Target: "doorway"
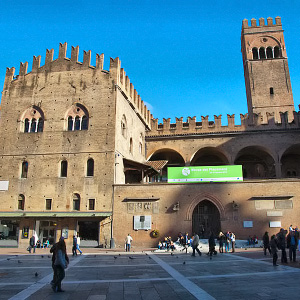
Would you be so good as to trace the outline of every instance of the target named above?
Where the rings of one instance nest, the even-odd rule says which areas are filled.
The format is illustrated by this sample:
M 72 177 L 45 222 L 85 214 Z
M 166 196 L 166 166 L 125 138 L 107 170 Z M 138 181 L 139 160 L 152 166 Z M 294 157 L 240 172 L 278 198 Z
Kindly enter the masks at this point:
M 78 232 L 81 239 L 81 246 L 89 246 L 91 247 L 98 246 L 99 226 L 99 221 L 79 221 L 78 224 Z
M 193 212 L 192 219 L 192 230 L 199 235 L 200 238 L 208 238 L 211 232 L 215 233 L 214 234 L 214 235 L 218 235 L 221 230 L 220 218 L 220 214 L 218 209 L 211 201 L 207 200 L 203 200 L 196 206 Z

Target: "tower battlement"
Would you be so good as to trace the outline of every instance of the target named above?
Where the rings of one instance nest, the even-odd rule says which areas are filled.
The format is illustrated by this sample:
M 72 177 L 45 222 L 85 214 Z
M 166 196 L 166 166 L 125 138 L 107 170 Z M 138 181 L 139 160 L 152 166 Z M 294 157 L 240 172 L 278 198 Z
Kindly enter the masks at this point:
M 281 17 L 276 17 L 274 22 L 273 18 L 269 17 L 265 20 L 264 18 L 259 18 L 258 23 L 257 20 L 254 18 L 253 17 L 250 21 L 250 27 L 247 19 L 244 19 L 242 23 L 242 30 L 249 29 L 253 29 L 259 27 L 269 27 L 269 29 L 272 29 L 273 26 L 277 31 L 279 26 L 281 28 L 282 28 Z
M 7 68 L 3 90 L 8 90 L 10 85 L 14 82 L 23 80 L 29 74 L 34 74 L 46 72 L 53 72 L 72 71 L 90 69 L 98 70 L 109 75 L 135 111 L 138 116 L 143 120 L 148 127 L 150 126 L 150 122 L 153 117 L 140 97 L 130 81 L 123 68 L 121 68 L 121 62 L 118 57 L 116 58 L 110 58 L 110 66 L 108 71 L 103 69 L 104 61 L 104 54 L 96 54 L 96 66 L 91 66 L 91 51 L 83 51 L 83 60 L 81 63 L 78 59 L 79 53 L 79 46 L 71 46 L 71 58 L 66 57 L 67 49 L 67 43 L 59 43 L 59 51 L 57 59 L 53 60 L 54 54 L 54 49 L 46 49 L 45 64 L 41 66 L 41 56 L 33 56 L 32 67 L 31 72 L 28 72 L 28 62 L 20 62 L 19 74 L 15 75 L 15 67 Z
M 183 117 L 179 118 L 176 118 L 176 123 L 171 123 L 169 118 L 164 118 L 163 123 L 159 123 L 157 119 L 152 119 L 151 129 L 148 133 L 148 136 L 176 135 L 193 134 L 208 134 L 232 132 L 240 132 L 260 130 L 281 129 L 295 129 L 300 128 L 300 112 L 293 112 L 293 116 L 289 116 L 288 112 L 280 114 L 280 120 L 276 121 L 273 113 L 266 113 L 265 115 L 259 114 L 254 114 L 254 118 L 253 121 L 248 118 L 248 114 L 240 114 L 240 124 L 236 124 L 235 119 L 235 114 L 231 115 L 227 114 L 227 119 L 228 125 L 224 126 L 222 124 L 222 115 L 214 115 L 214 121 L 209 121 L 209 116 L 201 116 L 201 121 L 197 121 L 196 117 L 188 117 L 186 122 L 183 121 Z

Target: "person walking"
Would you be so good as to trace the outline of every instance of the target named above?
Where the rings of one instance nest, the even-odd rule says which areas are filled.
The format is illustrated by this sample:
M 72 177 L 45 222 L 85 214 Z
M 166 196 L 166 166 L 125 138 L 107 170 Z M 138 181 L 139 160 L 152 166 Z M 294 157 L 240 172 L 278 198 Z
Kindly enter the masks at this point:
M 267 250 L 268 250 L 271 256 L 270 242 L 268 232 L 264 232 L 266 233 L 263 236 L 263 243 L 264 255 L 266 255 Z
M 53 274 L 53 278 L 51 282 L 49 283 L 53 286 L 56 280 L 57 276 L 57 274 L 55 264 L 56 256 L 57 244 L 59 243 L 56 243 L 51 247 L 50 252 L 51 254 L 52 252 L 52 264 Z
M 191 256 L 194 257 L 195 257 L 195 252 L 196 250 L 199 255 L 200 257 L 201 255 L 201 253 L 199 249 L 198 248 L 200 240 L 198 235 L 195 233 L 194 233 L 192 241 L 192 246 L 193 252 Z
M 126 252 L 130 252 L 131 244 L 133 240 L 134 239 L 130 236 L 129 232 L 125 240 L 126 250 Z
M 77 256 L 77 238 L 75 234 L 73 237 L 72 255 L 74 256 Z
M 29 245 L 29 253 L 31 253 L 32 248 L 33 250 L 33 252 L 34 254 L 36 249 L 35 236 L 33 236 L 30 238 Z
M 77 249 L 80 253 L 81 256 L 82 254 L 82 252 L 80 248 L 80 237 L 78 234 L 77 239 Z
M 209 247 L 209 251 L 208 253 L 210 257 L 210 261 L 212 259 L 212 255 L 217 253 L 215 249 L 216 244 L 215 241 L 215 237 L 213 233 L 214 232 L 211 232 L 208 240 Z
M 56 274 L 56 277 L 52 286 L 53 291 L 56 292 L 64 292 L 61 287 L 62 280 L 64 279 L 65 275 L 65 269 L 67 268 L 69 261 L 69 259 L 66 252 L 66 245 L 63 237 L 62 236 L 57 244 L 55 251 L 55 259 L 54 266 Z

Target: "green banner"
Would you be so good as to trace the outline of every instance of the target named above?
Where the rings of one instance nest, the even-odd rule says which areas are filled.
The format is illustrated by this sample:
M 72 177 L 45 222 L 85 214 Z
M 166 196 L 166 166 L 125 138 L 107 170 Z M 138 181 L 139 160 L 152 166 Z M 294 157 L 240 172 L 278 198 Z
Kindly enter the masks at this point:
M 201 166 L 179 167 L 168 167 L 168 182 L 171 183 L 196 182 L 228 182 L 243 181 L 242 166 L 240 165 L 225 165 L 223 166 Z

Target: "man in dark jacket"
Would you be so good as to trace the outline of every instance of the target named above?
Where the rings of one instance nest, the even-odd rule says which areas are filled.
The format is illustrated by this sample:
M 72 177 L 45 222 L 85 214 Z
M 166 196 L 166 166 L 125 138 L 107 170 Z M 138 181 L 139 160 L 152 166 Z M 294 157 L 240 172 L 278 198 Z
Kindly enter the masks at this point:
M 289 255 L 290 261 L 296 262 L 296 252 L 298 243 L 298 239 L 295 233 L 295 231 L 290 231 L 288 235 L 287 236 L 287 247 L 289 250 Z
M 272 255 L 273 255 L 273 266 L 278 266 L 277 263 L 277 257 L 278 259 L 277 250 L 277 241 L 275 235 L 272 235 L 271 238 L 270 246 Z
M 73 238 L 73 242 L 72 253 L 74 257 L 76 255 L 77 257 L 77 238 L 75 234 Z
M 287 263 L 286 248 L 286 232 L 282 227 L 277 235 L 277 241 L 278 247 L 281 251 L 281 262 L 283 263 Z
M 264 232 L 266 233 L 263 236 L 263 241 L 264 255 L 266 255 L 266 250 L 268 250 L 271 255 L 271 253 L 270 244 L 268 232 Z
M 33 249 L 33 253 L 35 253 L 36 245 L 35 241 L 35 237 L 33 235 L 30 239 L 29 244 L 29 253 L 31 253 L 31 249 Z

